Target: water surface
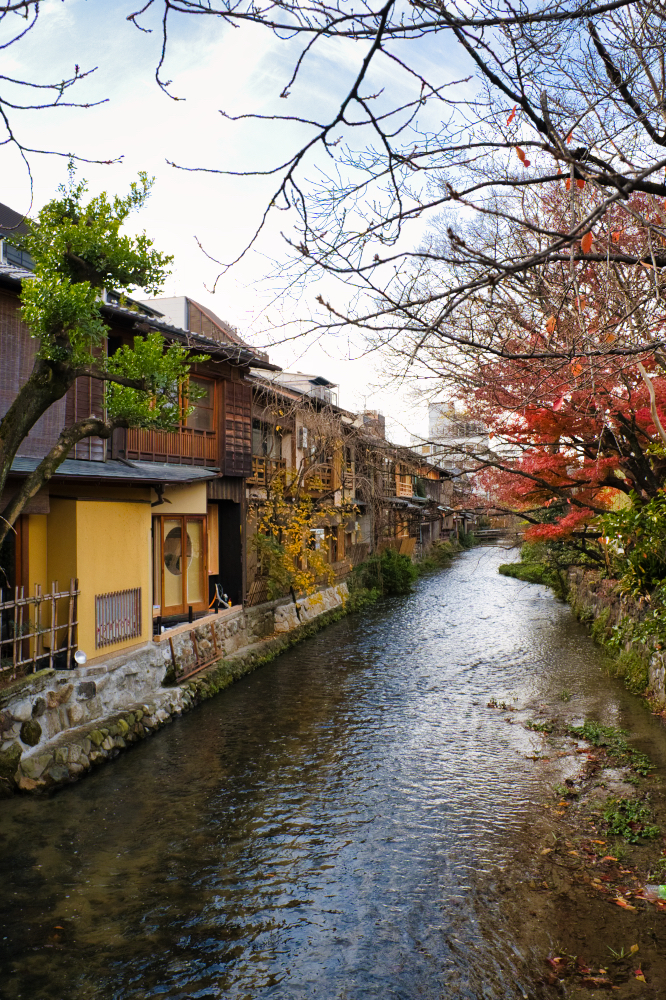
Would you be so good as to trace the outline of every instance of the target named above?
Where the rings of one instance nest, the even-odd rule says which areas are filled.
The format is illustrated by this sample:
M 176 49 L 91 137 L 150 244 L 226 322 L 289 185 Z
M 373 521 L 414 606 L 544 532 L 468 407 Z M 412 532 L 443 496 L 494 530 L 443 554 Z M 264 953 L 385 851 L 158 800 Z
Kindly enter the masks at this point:
M 568 608 L 545 590 L 496 574 L 507 553 L 492 547 L 467 551 L 447 570 L 419 582 L 413 597 L 396 598 L 336 623 L 85 779 L 49 798 L 21 798 L 0 803 L 0 996 L 15 1000 L 137 1000 L 145 998 L 301 998 L 311 1000 L 520 997 L 530 992 L 530 969 L 507 920 L 505 890 L 523 876 L 525 831 L 559 765 L 535 762 L 542 739 L 487 708 L 490 698 L 535 706 L 558 691 L 570 693 L 582 718 L 587 712 L 609 723 L 638 727 L 641 747 L 656 754 L 654 721 L 603 672 L 600 654 Z

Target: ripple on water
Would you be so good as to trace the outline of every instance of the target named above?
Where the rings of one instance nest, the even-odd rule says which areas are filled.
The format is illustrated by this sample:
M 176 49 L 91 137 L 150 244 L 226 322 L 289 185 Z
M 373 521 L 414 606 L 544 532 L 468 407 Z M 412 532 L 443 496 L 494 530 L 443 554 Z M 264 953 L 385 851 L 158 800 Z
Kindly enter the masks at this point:
M 495 573 L 507 552 L 481 548 L 464 554 L 450 569 L 420 582 L 413 598 L 387 600 L 373 610 L 340 621 L 79 784 L 48 800 L 14 800 L 1 806 L 1 938 L 6 1000 L 142 1000 L 154 998 L 223 997 L 233 1000 L 267 997 L 339 1000 L 364 997 L 501 998 L 521 995 L 522 981 L 499 915 L 493 925 L 493 885 L 502 878 L 519 877 L 520 831 L 540 793 L 541 772 L 527 759 L 540 739 L 485 708 L 488 698 L 537 700 L 560 685 L 591 699 L 600 667 L 594 648 L 568 610 L 540 587 L 529 587 Z M 479 899 L 490 913 L 481 930 Z M 606 711 L 612 717 L 620 708 L 610 697 Z

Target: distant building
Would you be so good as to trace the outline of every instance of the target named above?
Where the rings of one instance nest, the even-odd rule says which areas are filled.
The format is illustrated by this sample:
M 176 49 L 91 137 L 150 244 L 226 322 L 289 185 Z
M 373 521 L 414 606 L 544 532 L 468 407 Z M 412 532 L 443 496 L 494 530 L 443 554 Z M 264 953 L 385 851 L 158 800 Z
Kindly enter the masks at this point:
M 471 418 L 465 411 L 456 410 L 451 404 L 440 404 L 429 405 L 428 440 L 419 446 L 419 450 L 438 466 L 449 471 L 472 472 L 476 469 L 479 456 L 487 452 L 489 445 L 488 429 L 480 420 Z

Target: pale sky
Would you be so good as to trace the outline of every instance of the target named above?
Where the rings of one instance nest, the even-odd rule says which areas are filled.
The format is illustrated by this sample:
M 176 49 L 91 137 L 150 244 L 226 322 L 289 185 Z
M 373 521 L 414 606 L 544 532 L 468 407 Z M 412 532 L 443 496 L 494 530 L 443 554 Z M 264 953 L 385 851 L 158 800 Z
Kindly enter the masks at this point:
M 76 63 L 83 70 L 98 66 L 97 72 L 68 93 L 69 99 L 87 102 L 108 98 L 99 108 L 17 112 L 11 122 L 26 145 L 105 160 L 123 156 L 122 163 L 108 166 L 81 164 L 78 175 L 87 178 L 92 192 L 124 193 L 140 169 L 156 177 L 153 195 L 133 224 L 153 237 L 158 248 L 175 255 L 174 268 L 163 295 L 190 295 L 233 324 L 251 343 L 264 344 L 270 327 L 290 318 L 294 303 L 271 304 L 277 286 L 265 280 L 284 250 L 278 229 L 289 222 L 284 216 L 275 219 L 255 250 L 218 283 L 214 296 L 210 291 L 220 270 L 198 247 L 197 238 L 209 254 L 224 262 L 236 256 L 250 237 L 276 185 L 275 179 L 231 178 L 177 171 L 165 161 L 227 169 L 267 168 L 282 160 L 308 132 L 301 126 L 229 122 L 219 113 L 304 114 L 323 120 L 358 70 L 368 43 L 342 47 L 329 41 L 306 66 L 303 80 L 287 101 L 278 98 L 292 72 L 291 48 L 255 26 L 234 30 L 210 17 L 181 17 L 175 24 L 164 78 L 174 80 L 170 91 L 182 100 L 172 101 L 155 85 L 154 72 L 160 39 L 158 33 L 142 34 L 125 19 L 142 5 L 130 0 L 44 0 L 38 29 L 3 53 L 3 75 L 46 83 L 71 75 Z M 378 408 L 386 414 L 389 437 L 408 443 L 410 433 L 427 434 L 427 408 L 413 405 L 396 386 L 373 391 L 370 385 L 381 381 L 381 358 L 362 356 L 361 340 L 344 337 L 309 346 L 302 341 L 269 348 L 271 360 L 287 369 L 321 374 L 340 384 L 339 403 L 351 409 Z M 1 201 L 23 213 L 30 209 L 30 187 L 26 169 L 13 147 L 0 147 Z M 34 207 L 46 202 L 66 176 L 66 159 L 33 155 L 30 160 L 34 181 Z M 380 67 L 371 85 L 396 88 L 395 70 L 384 79 Z M 308 288 L 304 308 L 314 303 L 317 288 Z M 424 58 L 439 61 L 440 53 L 424 51 Z M 450 79 L 464 74 L 449 66 Z M 26 104 L 26 92 L 12 94 Z

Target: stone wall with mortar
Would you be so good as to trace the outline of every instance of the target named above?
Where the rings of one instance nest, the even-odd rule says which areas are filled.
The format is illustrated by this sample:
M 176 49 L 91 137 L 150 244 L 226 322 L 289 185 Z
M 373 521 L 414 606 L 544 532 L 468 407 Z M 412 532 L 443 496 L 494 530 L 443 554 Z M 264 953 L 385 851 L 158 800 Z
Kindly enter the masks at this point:
M 628 618 L 639 622 L 646 610 L 645 604 L 620 593 L 617 582 L 609 579 L 602 579 L 596 570 L 587 570 L 582 567 L 573 567 L 569 569 L 568 580 L 569 588 L 568 599 L 572 606 L 578 613 L 583 612 L 595 619 L 607 615 L 607 629 L 619 624 L 621 620 Z M 666 651 L 653 648 L 645 649 L 641 643 L 639 649 L 637 643 L 637 651 L 642 655 L 647 654 L 649 658 L 647 695 L 652 703 L 661 709 L 666 708 Z M 632 649 L 632 643 L 628 642 L 625 647 L 628 652 Z
M 198 621 L 194 626 L 180 626 L 155 641 L 127 650 L 102 662 L 69 671 L 44 670 L 0 692 L 0 795 L 44 790 L 78 779 L 94 765 L 117 755 L 132 743 L 143 738 L 276 655 L 290 645 L 343 614 L 348 597 L 346 583 L 317 592 L 296 604 L 286 598 L 250 609 L 234 608 Z M 205 669 L 188 678 L 179 680 L 203 662 L 210 662 Z

